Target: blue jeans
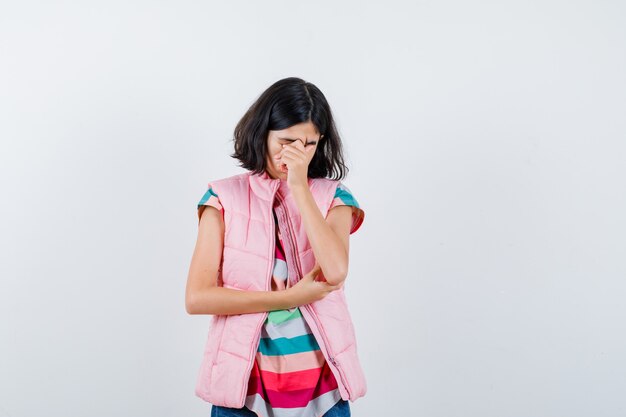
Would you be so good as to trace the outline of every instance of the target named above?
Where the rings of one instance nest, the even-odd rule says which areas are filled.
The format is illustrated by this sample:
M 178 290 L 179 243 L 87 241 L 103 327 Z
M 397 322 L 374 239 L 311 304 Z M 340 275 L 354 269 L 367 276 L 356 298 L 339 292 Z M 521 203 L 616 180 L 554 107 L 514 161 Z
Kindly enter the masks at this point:
M 256 417 L 256 414 L 245 406 L 241 408 L 231 408 L 222 406 L 212 405 L 210 417 Z M 340 399 L 336 404 L 323 415 L 323 417 L 351 417 L 351 412 L 348 400 Z

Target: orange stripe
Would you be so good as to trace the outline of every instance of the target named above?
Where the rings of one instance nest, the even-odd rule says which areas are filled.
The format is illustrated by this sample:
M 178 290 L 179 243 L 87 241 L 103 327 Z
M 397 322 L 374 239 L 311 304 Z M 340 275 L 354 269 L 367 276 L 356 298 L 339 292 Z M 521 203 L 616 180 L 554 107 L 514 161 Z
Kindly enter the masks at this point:
M 308 351 L 285 355 L 264 355 L 260 352 L 257 352 L 255 361 L 257 361 L 260 368 L 267 371 L 277 373 L 287 373 L 322 367 L 325 363 L 325 359 L 321 350 L 317 350 L 313 351 Z

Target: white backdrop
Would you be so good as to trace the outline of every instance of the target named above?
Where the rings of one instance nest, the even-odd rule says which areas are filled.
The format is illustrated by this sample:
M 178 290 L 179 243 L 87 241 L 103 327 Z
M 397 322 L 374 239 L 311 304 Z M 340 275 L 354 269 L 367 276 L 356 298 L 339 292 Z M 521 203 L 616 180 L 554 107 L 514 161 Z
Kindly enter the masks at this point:
M 0 8 L 0 219 L 0 417 L 61 416 L 208 416 L 211 406 L 193 395 L 210 317 L 186 314 L 183 293 L 197 229 L 196 205 L 210 180 L 243 172 L 230 157 L 232 128 L 255 98 L 274 81 L 294 75 L 316 84 L 326 95 L 337 118 L 351 170 L 346 182 L 367 214 L 362 228 L 351 237 L 351 263 L 346 292 L 357 332 L 359 352 L 368 383 L 368 394 L 350 405 L 354 416 L 499 417 L 626 416 L 625 261 L 626 161 L 626 6 L 620 1 L 414 2 L 347 2 L 37 1 L 2 1 Z

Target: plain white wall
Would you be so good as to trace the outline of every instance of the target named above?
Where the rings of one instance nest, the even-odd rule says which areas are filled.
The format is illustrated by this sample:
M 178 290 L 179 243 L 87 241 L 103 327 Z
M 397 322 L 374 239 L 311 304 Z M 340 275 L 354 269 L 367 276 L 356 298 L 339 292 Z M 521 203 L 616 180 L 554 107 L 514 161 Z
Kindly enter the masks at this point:
M 617 1 L 524 1 L 513 2 L 410 1 L 361 2 L 3 1 L 0 6 L 0 185 L 2 189 L 0 249 L 0 416 L 207 416 L 211 407 L 193 394 L 210 316 L 187 316 L 183 292 L 197 229 L 196 206 L 209 180 L 243 172 L 230 157 L 232 129 L 250 104 L 268 85 L 285 76 L 299 76 L 318 85 L 329 99 L 343 136 L 351 172 L 346 181 L 367 213 L 363 227 L 351 238 L 351 265 L 346 290 L 359 341 L 358 348 L 368 381 L 368 394 L 350 405 L 354 416 L 501 417 L 626 416 L 625 262 L 626 155 L 626 5 Z

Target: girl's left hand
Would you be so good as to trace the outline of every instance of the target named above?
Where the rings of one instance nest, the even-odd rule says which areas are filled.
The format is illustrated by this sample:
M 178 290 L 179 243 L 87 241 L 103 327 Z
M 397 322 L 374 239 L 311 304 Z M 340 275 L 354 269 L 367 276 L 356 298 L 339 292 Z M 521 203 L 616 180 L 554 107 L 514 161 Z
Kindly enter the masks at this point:
M 299 139 L 290 144 L 283 145 L 283 149 L 280 154 L 281 156 L 281 162 L 287 165 L 287 182 L 289 187 L 292 188 L 302 186 L 308 187 L 308 167 L 314 155 L 317 146 L 310 145 L 307 148 Z

